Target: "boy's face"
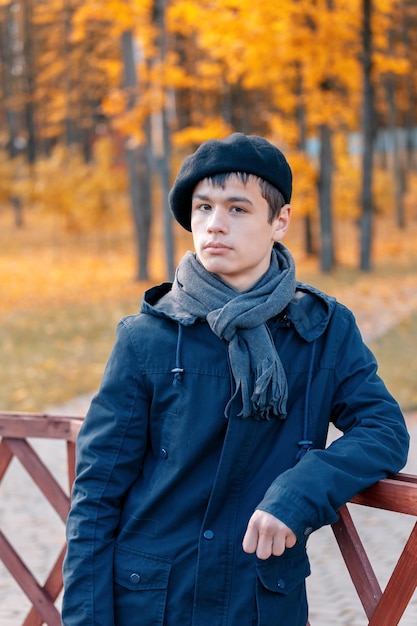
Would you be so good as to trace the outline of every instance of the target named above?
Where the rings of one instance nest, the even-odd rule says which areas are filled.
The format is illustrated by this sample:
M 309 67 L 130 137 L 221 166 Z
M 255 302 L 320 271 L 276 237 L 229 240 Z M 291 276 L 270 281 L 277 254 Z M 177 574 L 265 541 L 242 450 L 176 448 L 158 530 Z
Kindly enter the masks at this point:
M 191 227 L 196 254 L 205 268 L 239 291 L 244 291 L 252 287 L 267 270 L 270 263 L 270 257 L 273 244 L 283 238 L 288 228 L 290 217 L 290 205 L 285 205 L 272 223 L 268 223 L 269 209 L 267 202 L 263 197 L 256 177 L 250 176 L 245 185 L 238 177 L 232 175 L 227 180 L 224 187 L 215 186 L 207 179 L 200 181 L 194 190 L 192 198 Z

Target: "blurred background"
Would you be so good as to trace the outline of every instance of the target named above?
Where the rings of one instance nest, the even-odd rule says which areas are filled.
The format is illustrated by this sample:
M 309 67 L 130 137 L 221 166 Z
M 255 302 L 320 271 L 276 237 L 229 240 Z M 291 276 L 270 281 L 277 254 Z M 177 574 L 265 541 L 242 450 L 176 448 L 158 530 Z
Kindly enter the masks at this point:
M 177 262 L 192 245 L 191 237 L 170 219 L 167 195 L 182 159 L 207 138 L 222 138 L 234 131 L 265 136 L 285 152 L 294 172 L 293 217 L 286 243 L 295 256 L 299 280 L 315 284 L 353 309 L 364 337 L 378 358 L 381 374 L 403 408 L 412 434 L 417 430 L 417 3 L 411 0 L 145 0 L 0 0 L 0 411 L 44 411 L 83 415 L 100 381 L 120 317 L 138 311 L 144 289 L 155 283 L 172 279 Z M 64 541 L 62 523 L 15 461 L 1 487 L 0 510 L 2 529 L 43 582 Z M 361 626 L 365 617 L 333 543 L 324 530 L 316 533 L 310 547 L 314 575 L 309 580 L 312 624 Z M 409 531 L 404 516 L 388 519 L 369 514 L 365 525 L 381 579 L 385 583 Z M 0 622 L 6 626 L 20 625 L 31 604 L 0 562 Z M 65 449 L 56 440 L 37 442 L 54 476 L 66 483 Z M 415 596 L 403 625 L 416 624 L 417 600 Z M 416 473 L 415 453 L 411 453 L 409 471 Z
M 277 0 L 204 0 L 197 3 L 190 0 L 0 0 L 0 410 L 40 411 L 96 389 L 114 339 L 115 325 L 121 316 L 137 311 L 145 287 L 172 278 L 177 261 L 192 245 L 190 236 L 173 223 L 167 205 L 168 192 L 182 159 L 207 138 L 221 138 L 234 131 L 266 136 L 285 152 L 294 172 L 293 222 L 286 242 L 296 258 L 299 279 L 310 282 L 336 296 L 353 309 L 365 337 L 377 355 L 384 378 L 406 412 L 416 410 L 417 264 L 417 6 L 413 0 Z

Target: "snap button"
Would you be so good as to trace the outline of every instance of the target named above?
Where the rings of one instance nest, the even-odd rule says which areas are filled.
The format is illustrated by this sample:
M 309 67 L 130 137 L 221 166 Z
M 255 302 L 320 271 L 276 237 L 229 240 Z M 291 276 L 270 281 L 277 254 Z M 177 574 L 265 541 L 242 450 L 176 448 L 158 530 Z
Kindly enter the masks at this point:
M 313 532 L 313 528 L 311 527 L 306 527 L 304 531 L 304 536 L 308 536 Z
M 130 576 L 130 580 L 132 584 L 136 584 L 140 583 L 141 579 L 141 578 L 140 574 L 136 573 L 132 573 Z
M 214 532 L 211 530 L 205 530 L 203 534 L 204 538 L 208 540 L 212 540 L 214 537 Z
M 168 457 L 168 452 L 166 448 L 161 448 L 160 453 L 161 458 L 163 459 L 167 459 Z
M 279 579 L 278 578 L 277 583 L 278 588 L 283 589 L 284 589 L 286 585 L 284 580 L 283 579 Z

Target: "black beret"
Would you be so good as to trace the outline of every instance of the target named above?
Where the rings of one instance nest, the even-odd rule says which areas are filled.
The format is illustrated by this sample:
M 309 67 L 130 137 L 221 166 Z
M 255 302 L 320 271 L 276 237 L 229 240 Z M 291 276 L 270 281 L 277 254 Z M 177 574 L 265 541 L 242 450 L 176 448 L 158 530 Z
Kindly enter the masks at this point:
M 200 145 L 196 151 L 185 159 L 169 193 L 169 202 L 171 211 L 175 218 L 186 230 L 191 231 L 191 210 L 192 194 L 196 185 L 203 179 L 220 173 L 243 172 L 255 175 L 269 182 L 281 192 L 286 203 L 290 202 L 292 190 L 292 174 L 289 164 L 281 151 L 267 140 L 259 136 L 234 133 L 223 140 L 209 140 Z

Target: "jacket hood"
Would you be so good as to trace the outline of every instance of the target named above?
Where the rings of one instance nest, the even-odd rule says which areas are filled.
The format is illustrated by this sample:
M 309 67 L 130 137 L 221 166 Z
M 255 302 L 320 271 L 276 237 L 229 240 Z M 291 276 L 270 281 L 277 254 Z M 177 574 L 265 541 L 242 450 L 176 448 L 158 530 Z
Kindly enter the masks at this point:
M 336 299 L 305 283 L 297 282 L 296 291 L 292 299 L 281 316 L 288 318 L 299 335 L 306 341 L 311 342 L 321 336 L 327 326 L 333 312 L 336 303 Z M 140 309 L 142 313 L 168 318 L 184 326 L 188 326 L 197 322 L 197 318 L 181 308 L 173 296 L 171 291 L 172 283 L 166 282 L 151 288 L 145 292 Z

